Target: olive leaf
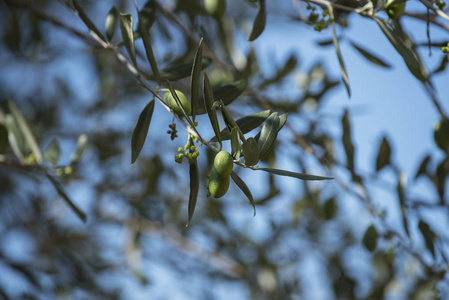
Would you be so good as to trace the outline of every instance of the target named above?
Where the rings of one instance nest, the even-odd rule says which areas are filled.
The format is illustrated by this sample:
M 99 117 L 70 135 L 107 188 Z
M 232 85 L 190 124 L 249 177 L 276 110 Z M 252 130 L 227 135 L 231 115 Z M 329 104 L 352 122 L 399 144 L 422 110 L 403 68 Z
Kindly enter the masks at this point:
M 265 122 L 260 132 L 260 136 L 257 142 L 259 149 L 259 158 L 266 156 L 272 147 L 277 137 L 279 124 L 280 124 L 280 120 L 276 111 L 270 115 Z
M 135 2 L 135 7 L 137 11 L 138 17 L 138 28 L 140 32 L 145 49 L 148 61 L 149 61 L 152 70 L 155 78 L 159 86 L 161 84 L 160 80 L 158 67 L 156 62 L 151 44 L 150 38 L 150 34 L 145 20 L 142 16 L 142 15 L 138 9 L 137 5 Z
M 224 104 L 222 100 L 214 102 L 214 106 L 215 106 L 219 108 L 222 114 L 223 120 L 225 124 L 229 131 L 234 128 L 238 129 L 240 139 L 244 142 L 245 138 L 237 123 L 236 122 L 229 111 Z
M 257 168 L 253 170 L 259 170 L 268 172 L 276 175 L 285 176 L 291 177 L 303 180 L 326 180 L 335 179 L 331 177 L 326 177 L 313 175 L 301 173 L 299 173 L 283 170 L 268 168 Z
M 155 101 L 154 99 L 147 104 L 141 113 L 138 120 L 132 135 L 131 146 L 131 163 L 134 163 L 138 157 L 145 142 L 148 132 L 152 117 L 154 109 Z
M 376 228 L 375 229 L 374 225 L 370 225 L 365 232 L 365 233 L 362 240 L 363 242 L 363 244 L 368 251 L 372 252 L 376 249 L 377 245 L 378 234 Z
M 3 124 L 0 123 L 0 154 L 5 154 L 8 146 L 8 132 L 6 128 Z
M 159 70 L 159 76 L 160 80 L 168 80 L 172 81 L 187 77 L 191 75 L 193 64 L 193 59 L 184 63 L 177 63 L 172 66 Z M 203 56 L 201 60 L 201 68 L 204 69 L 210 65 L 212 61 L 210 58 Z M 150 80 L 155 80 L 155 74 L 151 74 L 145 77 Z M 201 113 L 203 114 L 206 112 L 204 111 Z M 201 114 L 198 111 L 197 114 Z
M 261 125 L 268 117 L 271 113 L 271 111 L 269 110 L 266 110 L 259 112 L 243 117 L 240 119 L 236 120 L 236 123 L 240 129 L 243 134 L 247 133 Z M 231 138 L 230 131 L 226 128 L 220 132 L 221 139 L 223 140 L 227 140 Z M 214 142 L 218 140 L 216 139 L 218 138 L 214 137 L 210 140 Z M 280 117 L 287 115 L 285 114 Z M 286 116 L 285 119 L 286 121 Z
M 242 147 L 243 155 L 245 159 L 245 165 L 247 166 L 251 166 L 256 165 L 259 161 L 259 150 L 258 145 L 255 139 L 251 137 L 247 139 L 243 142 Z
M 384 167 L 390 164 L 391 148 L 389 143 L 386 137 L 383 137 L 378 152 L 376 162 L 376 171 L 380 170 Z
M 364 57 L 369 61 L 372 63 L 381 67 L 387 68 L 391 68 L 391 65 L 372 53 L 365 49 L 364 49 L 359 45 L 352 41 L 350 41 L 350 44 Z
M 26 147 L 32 152 L 35 157 L 37 163 L 42 163 L 42 156 L 38 145 L 34 137 L 28 124 L 25 119 L 16 107 L 12 101 L 8 100 L 8 105 L 14 121 L 23 137 Z
M 48 178 L 55 188 L 58 193 L 79 218 L 84 222 L 86 222 L 87 218 L 84 212 L 81 211 L 71 200 L 65 192 L 60 182 L 55 178 L 51 175 L 49 173 L 45 172 L 46 177 Z
M 238 132 L 237 128 L 233 128 L 231 131 L 231 154 L 237 161 L 240 157 L 241 153 L 241 148 L 239 130 Z
M 279 116 L 280 123 L 279 121 L 278 133 L 282 128 L 283 128 L 287 121 L 288 115 L 288 113 L 286 113 Z
M 430 227 L 427 223 L 421 220 L 420 219 L 418 226 L 419 229 L 424 238 L 425 243 L 427 248 L 431 252 L 433 257 L 435 257 L 435 240 L 437 237 L 433 230 Z
M 342 142 L 344 147 L 347 160 L 347 167 L 351 172 L 351 174 L 355 175 L 354 157 L 355 149 L 354 151 L 354 146 L 352 142 L 351 133 L 351 127 L 349 118 L 349 114 L 348 110 L 345 110 L 344 114 L 341 121 L 342 123 L 343 134 L 342 135 Z
M 5 126 L 7 130 L 8 134 L 8 140 L 13 152 L 17 158 L 21 161 L 24 159 L 24 155 L 26 155 L 28 151 L 25 146 L 25 143 L 24 138 L 21 132 L 12 115 L 8 113 L 5 117 Z
M 254 210 L 254 217 L 256 214 L 256 209 L 254 200 L 251 192 L 248 187 L 242 179 L 233 171 L 231 174 L 231 177 L 234 182 L 246 196 L 249 200 Z
M 421 176 L 421 175 L 425 175 L 428 174 L 427 167 L 428 169 L 428 165 L 431 159 L 431 156 L 429 155 L 427 155 L 423 160 L 421 163 L 415 176 L 415 180 Z
M 283 67 L 277 70 L 276 74 L 272 77 L 268 79 L 267 79 L 258 86 L 262 89 L 272 84 L 280 81 L 294 70 L 295 70 L 297 63 L 297 58 L 293 55 L 291 55 L 285 62 Z
M 135 67 L 137 67 L 136 54 L 135 46 L 134 43 L 133 24 L 133 20 L 132 15 L 128 14 L 124 14 L 120 13 L 120 26 L 123 40 L 128 53 Z
M 202 54 L 203 38 L 201 38 L 198 48 L 196 52 L 192 67 L 191 76 L 190 88 L 191 96 L 192 102 L 191 100 L 192 108 L 192 117 L 194 123 L 197 110 L 197 103 L 196 99 L 198 98 L 200 81 L 200 76 L 202 68 Z
M 73 3 L 76 10 L 78 14 L 81 19 L 89 29 L 93 31 L 96 35 L 104 41 L 106 41 L 103 35 L 102 34 L 89 18 L 86 14 L 83 9 L 79 4 L 77 0 L 72 0 Z
M 77 147 L 74 153 L 72 154 L 71 159 L 70 165 L 72 165 L 78 162 L 87 147 L 88 139 L 86 135 L 85 134 L 81 134 L 78 138 L 77 145 Z
M 334 18 L 333 11 L 331 8 L 329 11 L 330 18 L 332 19 L 331 25 L 332 23 L 333 42 L 339 62 L 341 71 L 342 79 L 347 91 L 349 97 L 351 96 L 351 92 L 346 68 L 344 60 L 340 50 L 339 44 L 336 32 L 336 28 Z
M 118 18 L 119 13 L 116 7 L 114 5 L 109 11 L 106 18 L 105 23 L 105 30 L 108 41 L 111 41 L 115 32 L 116 23 Z
M 204 105 L 206 111 L 207 111 L 212 127 L 217 138 L 221 149 L 222 143 L 220 132 L 219 125 L 217 117 L 215 111 L 212 107 L 214 102 L 214 98 L 213 94 L 207 74 L 208 73 L 204 73 L 203 83 Z
M 198 194 L 199 190 L 199 172 L 197 160 L 194 160 L 194 164 L 190 164 L 189 170 L 190 182 L 190 192 L 189 196 L 188 213 L 188 221 L 186 227 L 188 226 L 193 216 L 197 201 Z
M 253 25 L 249 38 L 249 41 L 253 41 L 264 31 L 266 23 L 266 5 L 265 0 L 259 0 L 257 14 L 255 19 Z
M 51 165 L 56 166 L 59 160 L 60 156 L 60 147 L 58 142 L 56 139 L 52 139 L 46 151 L 45 151 L 43 156 L 45 160 L 51 164 Z

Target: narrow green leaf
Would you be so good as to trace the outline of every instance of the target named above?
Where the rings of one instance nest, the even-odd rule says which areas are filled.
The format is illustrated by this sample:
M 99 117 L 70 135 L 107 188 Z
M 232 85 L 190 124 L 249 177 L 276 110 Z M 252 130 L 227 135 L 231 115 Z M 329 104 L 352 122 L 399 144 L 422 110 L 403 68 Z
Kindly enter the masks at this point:
M 410 238 L 410 234 L 408 218 L 409 213 L 408 215 L 406 204 L 406 200 L 405 184 L 406 184 L 405 180 L 406 180 L 404 175 L 399 173 L 397 173 L 398 180 L 396 189 L 397 191 L 398 198 L 400 209 L 402 220 L 403 226 L 408 238 Z
M 5 154 L 8 146 L 8 132 L 6 128 L 3 124 L 0 123 L 0 154 Z
M 278 132 L 283 128 L 287 121 L 288 115 L 288 113 L 286 113 L 279 116 L 280 121 L 278 129 Z
M 249 37 L 249 41 L 253 41 L 264 31 L 266 23 L 266 5 L 265 0 L 259 0 L 257 14 Z
M 197 201 L 198 194 L 199 190 L 199 182 L 200 184 L 199 176 L 199 172 L 198 167 L 197 160 L 194 160 L 194 163 L 190 165 L 189 169 L 190 181 L 190 192 L 189 196 L 188 213 L 188 222 L 186 226 L 186 228 L 189 224 L 193 216 Z
M 152 117 L 154 109 L 155 101 L 153 98 L 146 106 L 141 113 L 138 120 L 132 135 L 131 148 L 132 151 L 131 156 L 131 163 L 134 163 L 138 157 L 145 142 L 148 132 Z
M 256 128 L 262 124 L 268 117 L 271 113 L 269 109 L 264 111 L 258 112 L 241 118 L 236 121 L 236 122 L 240 129 L 243 134 L 245 134 Z M 231 137 L 229 130 L 226 128 L 222 130 L 220 134 L 223 141 L 226 140 L 230 139 Z M 218 140 L 216 139 L 218 138 L 214 137 L 210 140 L 214 142 Z M 281 117 L 287 115 L 285 114 L 279 117 L 281 118 Z M 286 122 L 286 118 L 285 116 L 285 120 Z
M 329 46 L 333 44 L 333 39 L 326 39 L 324 40 L 316 41 L 316 44 L 320 46 Z
M 137 11 L 138 17 L 138 22 L 139 28 L 138 28 L 141 34 L 147 57 L 148 60 L 151 66 L 154 76 L 159 86 L 161 85 L 158 67 L 156 62 L 151 44 L 150 38 L 150 34 L 148 30 L 149 27 L 147 25 L 145 20 L 142 16 L 142 15 L 138 9 L 136 2 L 135 1 L 135 6 Z
M 8 100 L 9 109 L 19 129 L 22 134 L 27 147 L 34 154 L 37 163 L 42 163 L 42 156 L 38 145 L 30 129 L 28 124 L 25 119 L 15 106 L 13 102 Z
M 135 46 L 134 42 L 133 25 L 133 19 L 131 14 L 124 14 L 120 13 L 120 26 L 123 40 L 128 53 L 135 67 L 137 67 L 136 54 Z
M 352 41 L 350 41 L 351 45 L 363 56 L 369 61 L 372 63 L 381 67 L 387 68 L 391 68 L 391 65 L 382 59 L 358 45 Z
M 197 103 L 196 99 L 198 99 L 200 82 L 200 76 L 202 68 L 202 54 L 203 38 L 200 39 L 199 45 L 194 58 L 191 74 L 191 82 L 190 82 L 192 111 L 192 118 L 195 123 L 195 119 L 197 110 Z
M 336 22 L 332 21 L 333 37 L 333 43 L 336 51 L 340 66 L 342 78 L 347 91 L 349 97 L 351 96 L 351 92 L 349 84 L 349 81 L 344 61 L 343 57 L 340 50 L 339 45 L 338 39 L 336 33 L 336 28 L 335 23 Z M 331 9 L 330 14 L 332 14 L 329 16 L 333 19 L 334 19 L 333 14 Z
M 376 228 L 373 226 L 375 225 L 370 225 L 365 232 L 365 233 L 363 237 L 363 244 L 368 251 L 372 252 L 376 249 L 377 245 L 378 234 Z
M 75 8 L 79 16 L 88 28 L 93 31 L 96 35 L 104 41 L 106 41 L 106 40 L 102 34 L 89 18 L 86 14 L 82 7 L 79 4 L 77 0 L 72 0 Z
M 233 171 L 231 174 L 231 178 L 232 178 L 234 182 L 246 196 L 249 200 L 254 210 L 254 217 L 256 214 L 256 209 L 254 200 L 252 194 L 250 190 L 243 180 Z
M 141 8 L 140 14 L 144 23 L 148 32 L 150 30 L 155 20 L 155 15 L 156 9 L 155 0 L 150 0 L 145 3 L 145 4 L 142 9 Z
M 436 235 L 427 223 L 421 220 L 420 219 L 418 226 L 419 229 L 424 238 L 425 243 L 427 248 L 431 252 L 433 257 L 435 257 L 435 243 Z
M 219 104 L 218 106 L 220 110 L 221 110 L 224 122 L 229 130 L 233 128 L 235 128 L 238 130 L 240 139 L 244 142 L 245 140 L 245 138 L 241 130 L 229 111 L 224 104 L 222 100 L 214 102 Z
M 81 211 L 71 200 L 65 192 L 60 182 L 55 178 L 51 175 L 47 173 L 45 173 L 47 177 L 53 185 L 59 194 L 65 201 L 68 205 L 80 219 L 84 222 L 86 222 L 87 218 L 84 212 Z
M 342 126 L 343 132 L 342 137 L 342 141 L 345 151 L 347 162 L 347 167 L 350 172 L 351 170 L 351 174 L 355 175 L 354 154 L 355 152 L 353 143 L 352 143 L 350 122 L 349 117 L 349 113 L 346 109 L 342 118 Z
M 53 139 L 49 145 L 47 149 L 44 153 L 44 159 L 52 165 L 55 166 L 57 165 L 60 157 L 60 153 L 61 153 L 59 144 L 57 140 L 55 139 Z
M 23 161 L 24 157 L 28 152 L 28 151 L 25 147 L 25 143 L 24 138 L 18 126 L 15 121 L 13 116 L 11 114 L 7 114 L 5 117 L 5 125 L 7 129 L 8 133 L 8 140 L 13 152 L 17 158 L 21 161 Z
M 376 171 L 380 170 L 384 167 L 390 164 L 391 148 L 389 143 L 386 137 L 383 137 L 378 152 L 376 162 Z
M 293 71 L 295 70 L 297 63 L 297 58 L 293 55 L 291 55 L 285 62 L 283 67 L 277 70 L 276 74 L 270 78 L 266 80 L 259 85 L 259 88 L 262 89 L 270 85 L 271 84 L 280 82 L 281 80 Z
M 404 38 L 393 28 L 388 27 L 384 22 L 376 18 L 374 18 L 381 30 L 396 50 L 402 57 L 408 68 L 413 75 L 419 80 L 423 82 L 428 82 L 429 76 L 417 53 L 414 49 L 411 40 L 408 38 Z
M 77 143 L 77 147 L 74 153 L 73 153 L 71 157 L 71 161 L 70 165 L 72 165 L 78 162 L 87 147 L 88 139 L 86 135 L 85 134 L 81 134 L 78 139 Z
M 203 84 L 204 103 L 205 111 L 207 111 L 212 127 L 217 138 L 221 149 L 222 143 L 220 132 L 219 125 L 215 110 L 212 107 L 214 102 L 215 102 L 213 94 L 207 74 L 208 73 L 204 73 Z
M 213 92 L 214 99 L 222 100 L 225 105 L 228 105 L 233 102 L 236 98 L 240 96 L 246 88 L 248 83 L 247 80 L 242 79 L 232 83 L 216 89 Z M 202 105 L 199 105 L 198 108 L 197 115 L 203 114 L 207 112 L 206 111 Z M 198 99 L 199 103 L 200 102 L 204 101 L 202 99 Z
M 111 41 L 115 32 L 116 25 L 119 13 L 116 7 L 114 5 L 109 11 L 105 21 L 105 28 L 106 34 L 108 41 Z
M 445 70 L 449 62 L 449 55 L 444 55 L 439 65 L 432 73 L 432 74 L 436 74 L 441 72 Z
M 191 75 L 193 64 L 193 59 L 184 63 L 177 63 L 174 65 L 161 70 L 159 70 L 159 74 L 160 80 L 168 80 L 172 81 L 187 77 Z M 211 64 L 212 60 L 208 57 L 203 56 L 201 62 L 202 69 L 207 68 Z M 151 80 L 155 80 L 155 75 L 153 74 L 147 75 L 147 79 Z M 203 114 L 206 112 L 204 110 Z
M 285 176 L 291 177 L 303 180 L 328 180 L 333 179 L 335 178 L 329 177 L 325 177 L 307 174 L 302 173 L 298 173 L 289 171 L 276 169 L 268 168 L 258 168 L 254 170 L 260 170 L 268 172 L 276 175 Z
M 259 139 L 257 141 L 259 149 L 259 158 L 266 156 L 272 147 L 277 137 L 279 124 L 280 124 L 280 120 L 276 111 L 270 115 L 265 122 L 261 130 Z
M 257 143 L 254 138 L 253 139 L 252 137 L 245 140 L 242 145 L 243 154 L 245 159 L 245 165 L 247 166 L 251 166 L 256 165 L 259 161 L 259 149 Z
M 239 131 L 238 132 L 237 128 L 233 128 L 231 131 L 231 155 L 235 158 L 233 159 L 237 160 L 240 158 L 241 152 L 241 147 Z
M 415 180 L 421 176 L 422 175 L 426 175 L 428 174 L 427 167 L 428 169 L 428 165 L 431 159 L 431 156 L 429 155 L 427 155 L 423 160 L 421 163 L 415 176 Z

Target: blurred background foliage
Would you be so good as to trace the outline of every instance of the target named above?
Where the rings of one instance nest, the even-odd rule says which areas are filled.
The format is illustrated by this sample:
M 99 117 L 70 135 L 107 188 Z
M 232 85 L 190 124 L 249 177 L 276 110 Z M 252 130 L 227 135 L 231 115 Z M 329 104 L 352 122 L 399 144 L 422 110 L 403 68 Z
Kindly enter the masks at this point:
M 435 133 L 436 148 L 419 163 L 415 178 L 407 179 L 394 160 L 394 140 L 382 139 L 370 173 L 362 173 L 356 164 L 357 141 L 353 139 L 349 111 L 340 108 L 331 115 L 323 110 L 332 100 L 333 90 L 342 85 L 322 60 L 307 68 L 301 63 L 308 58 L 294 53 L 287 57 L 266 60 L 258 48 L 248 40 L 260 2 L 229 0 L 224 16 L 208 14 L 200 0 L 137 2 L 154 21 L 151 27 L 151 40 L 159 70 L 193 60 L 200 37 L 204 37 L 204 55 L 212 60 L 207 69 L 213 89 L 243 79 L 248 81 L 246 90 L 228 106 L 235 119 L 265 109 L 289 114 L 288 122 L 279 135 L 275 148 L 261 165 L 336 178 L 325 182 L 302 181 L 234 167 L 253 192 L 258 214 L 253 218 L 252 206 L 235 184 L 222 199 L 206 198 L 205 178 L 212 166 L 214 153 L 202 146 L 198 160 L 202 179 L 197 208 L 190 226 L 186 228 L 189 185 L 187 164 L 175 164 L 173 157 L 188 138 L 183 126 L 157 102 L 146 143 L 136 163 L 131 166 L 131 136 L 140 113 L 152 96 L 118 60 L 115 51 L 101 48 L 71 9 L 72 2 L 48 0 L 38 2 L 22 0 L 0 2 L 0 105 L 1 109 L 0 198 L 0 298 L 17 299 L 447 299 L 449 292 L 446 272 L 448 264 L 447 203 L 446 183 L 449 170 L 449 132 L 445 115 Z M 6 124 L 15 106 L 25 119 L 46 161 L 39 165 L 32 149 L 25 149 L 21 160 L 7 142 L 12 130 Z M 305 27 L 320 24 L 310 14 L 307 3 L 282 1 L 268 5 L 267 15 L 298 23 L 298 39 Z M 137 25 L 136 12 L 130 1 L 80 1 L 80 5 L 102 33 L 108 10 L 114 5 L 120 12 L 132 14 Z M 139 38 L 136 42 L 138 67 L 147 74 L 152 73 Z M 419 180 L 425 180 L 431 197 L 417 200 L 410 191 Z M 349 12 L 335 10 L 338 30 L 352 26 Z M 385 192 L 395 203 L 396 210 L 386 211 L 376 201 Z M 203 114 L 197 118 L 203 136 L 214 137 L 207 119 Z M 174 86 L 189 95 L 189 81 L 188 77 L 173 81 Z M 372 62 L 388 67 L 388 63 L 361 49 L 361 53 Z M 177 125 L 178 137 L 172 141 L 167 131 L 172 123 Z M 366 3 L 339 1 L 341 6 L 361 8 Z M 111 44 L 118 45 L 122 39 L 117 25 Z M 80 209 L 78 216 L 67 204 L 70 200 Z M 445 54 L 439 72 L 447 75 Z M 74 155 L 84 144 L 88 140 L 82 157 Z M 333 42 L 321 39 L 319 43 L 325 48 Z M 87 219 L 84 224 L 80 219 L 84 213 Z M 122 46 L 118 51 L 127 55 Z

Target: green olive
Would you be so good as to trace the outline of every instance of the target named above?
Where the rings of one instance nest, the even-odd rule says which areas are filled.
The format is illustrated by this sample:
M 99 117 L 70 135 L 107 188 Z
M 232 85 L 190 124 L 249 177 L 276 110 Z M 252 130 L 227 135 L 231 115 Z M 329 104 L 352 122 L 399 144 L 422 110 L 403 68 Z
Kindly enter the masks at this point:
M 215 156 L 214 163 L 214 169 L 217 174 L 222 177 L 229 176 L 231 173 L 233 169 L 233 159 L 231 155 L 227 152 L 225 151 L 221 151 Z
M 214 198 L 219 198 L 225 195 L 229 188 L 230 182 L 230 177 L 229 175 L 225 176 L 219 176 L 213 168 L 209 176 L 209 180 L 208 189 L 212 196 L 216 197 Z
M 403 15 L 405 9 L 406 1 L 404 0 L 388 0 L 386 4 L 386 11 L 388 15 L 391 19 L 398 19 L 399 17 Z
M 226 0 L 203 0 L 203 3 L 204 7 L 208 14 L 216 18 L 217 19 L 221 19 L 226 9 Z
M 164 95 L 164 100 L 168 106 L 172 109 L 174 113 L 181 117 L 183 117 L 183 115 L 181 109 L 177 104 L 170 91 L 167 91 Z M 191 114 L 191 104 L 187 97 L 181 91 L 177 90 L 175 90 L 176 94 L 178 97 L 187 115 Z

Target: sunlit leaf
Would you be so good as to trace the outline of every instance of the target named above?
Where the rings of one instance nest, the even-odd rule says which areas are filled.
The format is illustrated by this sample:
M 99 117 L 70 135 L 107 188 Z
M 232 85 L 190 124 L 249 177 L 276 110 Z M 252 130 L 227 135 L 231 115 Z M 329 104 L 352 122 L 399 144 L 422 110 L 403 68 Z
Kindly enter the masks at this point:
M 148 132 L 152 117 L 154 109 L 155 101 L 153 98 L 146 106 L 141 113 L 138 120 L 132 135 L 131 146 L 132 153 L 131 154 L 131 163 L 134 163 L 138 157 L 145 142 Z
M 266 5 L 265 0 L 259 0 L 258 3 L 258 9 L 256 17 L 254 21 L 252 29 L 249 37 L 249 41 L 253 41 L 264 31 L 266 23 Z
M 8 140 L 12 150 L 16 157 L 21 161 L 25 158 L 24 157 L 28 152 L 28 151 L 25 147 L 25 143 L 24 138 L 18 126 L 15 121 L 14 117 L 10 114 L 9 114 L 5 116 L 5 125 L 7 129 L 8 135 Z
M 257 143 L 254 138 L 253 139 L 252 137 L 245 140 L 242 145 L 243 154 L 245 159 L 245 165 L 247 166 L 251 166 L 256 165 L 259 161 L 259 149 Z
M 85 134 L 81 134 L 78 139 L 77 143 L 77 147 L 75 151 L 72 155 L 71 158 L 71 162 L 70 164 L 72 165 L 78 162 L 87 147 L 88 139 L 86 135 Z
M 280 124 L 280 120 L 276 111 L 270 115 L 265 122 L 262 128 L 260 133 L 260 137 L 257 142 L 259 149 L 259 158 L 263 158 L 269 152 L 273 145 L 277 137 L 279 124 Z
M 116 7 L 114 5 L 109 11 L 106 18 L 105 23 L 105 28 L 106 34 L 108 41 L 112 41 L 111 40 L 113 37 L 115 30 L 118 17 L 119 13 Z
M 188 226 L 193 216 L 197 201 L 198 194 L 199 190 L 199 182 L 200 184 L 199 176 L 199 172 L 198 167 L 197 160 L 194 160 L 194 163 L 190 165 L 189 169 L 190 183 L 190 192 L 189 196 L 188 213 L 188 221 L 187 226 Z
M 386 137 L 383 137 L 378 152 L 376 162 L 376 171 L 380 170 L 384 167 L 390 164 L 391 148 L 389 143 Z
M 376 18 L 374 18 L 381 30 L 396 50 L 402 57 L 408 68 L 413 75 L 419 80 L 423 82 L 428 82 L 429 76 L 417 53 L 416 53 L 410 40 L 408 39 L 403 39 L 399 33 L 393 28 L 388 27 L 383 21 Z
M 81 211 L 71 200 L 65 192 L 60 182 L 55 178 L 51 175 L 47 173 L 45 173 L 47 177 L 53 185 L 57 191 L 58 193 L 79 218 L 84 222 L 86 222 L 87 218 L 84 212 Z
M 28 148 L 34 155 L 37 163 L 41 163 L 42 157 L 39 147 L 34 137 L 28 124 L 25 119 L 22 115 L 18 110 L 12 101 L 8 101 L 9 108 L 14 120 L 20 131 Z
M 427 223 L 421 220 L 420 219 L 418 226 L 419 229 L 424 238 L 425 243 L 427 248 L 432 254 L 433 257 L 435 257 L 435 243 L 436 235 Z
M 363 244 L 368 251 L 372 252 L 376 249 L 377 245 L 378 233 L 374 225 L 370 225 L 365 232 L 364 236 L 363 237 Z
M 150 64 L 155 78 L 159 86 L 161 84 L 160 80 L 158 67 L 156 62 L 151 44 L 150 38 L 150 34 L 148 30 L 148 25 L 147 25 L 145 20 L 138 9 L 136 2 L 135 5 L 137 11 L 139 23 L 139 28 L 138 28 L 141 34 L 147 57 L 148 60 Z
M 214 102 L 215 102 L 213 94 L 208 77 L 206 73 L 204 73 L 203 85 L 204 103 L 205 110 L 207 111 L 211 124 L 215 134 L 218 139 L 219 144 L 220 142 L 220 149 L 221 147 L 221 139 L 219 125 L 215 110 L 212 107 Z
M 159 74 L 160 80 L 168 80 L 172 81 L 187 77 L 191 75 L 193 64 L 193 60 L 183 63 L 177 63 L 172 66 L 159 70 Z M 207 68 L 211 64 L 212 60 L 209 58 L 203 56 L 201 62 L 202 69 Z M 151 80 L 155 80 L 155 74 L 147 75 L 147 79 Z M 201 113 L 196 113 L 199 114 Z
M 128 53 L 135 67 L 136 66 L 137 68 L 136 53 L 134 41 L 133 26 L 133 19 L 131 14 L 124 14 L 120 13 L 120 26 L 123 40 Z
M 237 120 L 236 122 L 240 129 L 243 134 L 247 133 L 261 125 L 268 117 L 271 114 L 270 110 L 265 110 L 260 112 L 249 115 Z M 220 134 L 223 141 L 231 138 L 229 130 L 226 128 L 222 130 Z M 215 137 L 210 140 L 213 141 L 217 141 L 216 137 Z
M 256 215 L 256 211 L 255 204 L 252 194 L 248 187 L 242 179 L 233 171 L 231 174 L 231 177 L 236 185 L 237 185 L 246 196 L 249 200 L 254 210 L 254 216 Z
M 56 166 L 59 160 L 60 156 L 60 147 L 58 141 L 55 139 L 53 139 L 44 153 L 44 160 L 45 160 L 51 164 L 51 165 Z
M 402 223 L 404 227 L 404 229 L 409 239 L 410 237 L 410 233 L 408 220 L 408 215 L 406 206 L 405 177 L 403 174 L 399 173 L 397 175 L 397 188 L 396 186 L 397 195 L 399 203 L 400 211 L 402 219 Z
M 240 158 L 241 148 L 240 138 L 239 131 L 237 128 L 233 128 L 231 131 L 231 155 L 237 160 Z
M 77 0 L 72 0 L 72 1 L 77 12 L 79 16 L 88 28 L 93 31 L 96 35 L 104 41 L 106 41 L 106 40 L 102 34 L 89 18 L 86 14 L 82 7 L 79 4 Z
M 369 61 L 372 63 L 381 67 L 387 68 L 391 68 L 391 65 L 380 58 L 374 54 L 358 45 L 352 41 L 350 41 L 351 45 L 363 56 Z
M 202 68 L 202 54 L 203 38 L 200 39 L 199 45 L 194 58 L 191 74 L 191 82 L 190 82 L 192 111 L 192 118 L 194 122 L 195 120 L 196 113 L 197 111 L 197 107 L 198 107 L 196 99 L 198 99 L 200 82 L 200 76 Z
M 268 168 L 258 168 L 255 170 L 260 170 L 268 172 L 277 175 L 286 176 L 295 178 L 303 180 L 326 180 L 335 179 L 331 177 L 326 177 L 313 175 L 301 173 L 299 173 L 283 170 Z
M 0 154 L 5 154 L 8 146 L 8 133 L 6 127 L 2 124 L 0 122 Z

